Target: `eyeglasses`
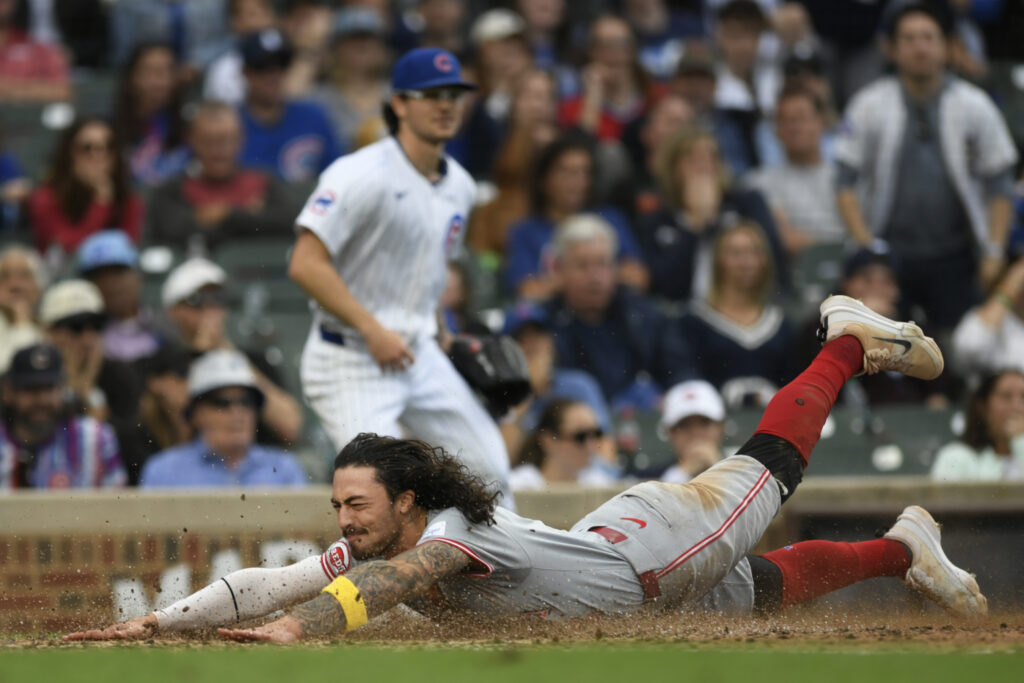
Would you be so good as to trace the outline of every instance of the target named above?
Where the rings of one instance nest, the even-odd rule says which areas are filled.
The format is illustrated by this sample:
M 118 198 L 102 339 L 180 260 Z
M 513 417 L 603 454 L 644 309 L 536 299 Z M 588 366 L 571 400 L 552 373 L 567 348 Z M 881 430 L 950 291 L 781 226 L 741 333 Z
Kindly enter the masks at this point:
M 567 438 L 580 445 L 584 445 L 590 440 L 597 440 L 604 437 L 604 433 L 603 429 L 599 427 L 587 430 L 579 430 L 566 435 Z
M 399 96 L 406 99 L 424 100 L 438 102 L 459 103 L 464 97 L 467 91 L 457 88 L 435 88 L 424 90 L 409 90 L 400 92 Z
M 255 397 L 249 393 L 242 395 L 233 397 L 229 396 L 215 395 L 204 398 L 203 402 L 218 410 L 227 410 L 234 406 L 237 406 L 250 409 L 255 409 L 257 404 Z
M 222 307 L 226 306 L 226 295 L 220 291 L 208 291 L 204 292 L 195 292 L 179 302 L 191 308 L 218 307 Z

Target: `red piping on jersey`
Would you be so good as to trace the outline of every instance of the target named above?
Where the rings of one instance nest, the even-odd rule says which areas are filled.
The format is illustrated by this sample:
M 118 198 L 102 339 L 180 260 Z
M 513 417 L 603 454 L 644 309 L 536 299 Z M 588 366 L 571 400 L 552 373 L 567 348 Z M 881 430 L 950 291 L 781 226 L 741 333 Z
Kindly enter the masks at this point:
M 323 570 L 328 578 L 332 579 L 337 578 L 330 570 L 327 565 L 325 559 L 325 553 L 320 555 L 320 563 Z
M 487 568 L 487 572 L 464 572 L 463 575 L 475 578 L 487 578 L 493 571 L 493 566 L 486 562 L 470 549 L 460 542 L 444 538 L 430 538 L 417 545 L 422 545 L 429 542 L 441 542 L 452 546 L 458 549 L 474 560 Z
M 746 495 L 739 505 L 716 531 L 693 546 L 675 559 L 667 566 L 656 573 L 656 577 L 660 579 L 684 563 L 694 555 L 722 536 L 749 505 L 771 477 L 771 473 L 766 469 L 752 488 Z

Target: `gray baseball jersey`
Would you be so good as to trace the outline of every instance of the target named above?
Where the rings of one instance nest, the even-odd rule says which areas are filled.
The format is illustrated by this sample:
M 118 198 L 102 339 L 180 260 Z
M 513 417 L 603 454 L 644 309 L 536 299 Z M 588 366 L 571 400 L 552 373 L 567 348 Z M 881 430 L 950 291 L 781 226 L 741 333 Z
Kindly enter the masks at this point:
M 473 560 L 465 573 L 439 582 L 439 587 L 453 608 L 490 614 L 540 613 L 565 616 L 635 611 L 647 597 L 657 595 L 662 606 L 733 612 L 749 611 L 753 601 L 752 577 L 745 557 L 754 547 L 781 505 L 780 490 L 762 463 L 739 454 L 717 464 L 687 484 L 648 482 L 634 486 L 587 515 L 568 531 L 558 530 L 503 510 L 496 511 L 494 525 L 472 524 L 455 508 L 433 513 L 419 542 L 444 542 L 461 550 Z M 592 531 L 603 527 L 603 535 Z

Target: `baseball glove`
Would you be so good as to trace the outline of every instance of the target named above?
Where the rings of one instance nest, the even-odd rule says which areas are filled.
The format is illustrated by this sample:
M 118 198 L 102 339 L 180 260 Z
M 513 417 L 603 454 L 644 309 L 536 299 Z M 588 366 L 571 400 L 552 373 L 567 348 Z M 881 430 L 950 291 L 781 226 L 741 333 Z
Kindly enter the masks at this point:
M 496 418 L 505 415 L 511 407 L 525 400 L 531 392 L 526 361 L 516 342 L 510 336 L 480 336 L 460 335 L 455 337 L 451 343 L 448 353 L 453 365 L 475 391 L 479 393 L 491 415 Z

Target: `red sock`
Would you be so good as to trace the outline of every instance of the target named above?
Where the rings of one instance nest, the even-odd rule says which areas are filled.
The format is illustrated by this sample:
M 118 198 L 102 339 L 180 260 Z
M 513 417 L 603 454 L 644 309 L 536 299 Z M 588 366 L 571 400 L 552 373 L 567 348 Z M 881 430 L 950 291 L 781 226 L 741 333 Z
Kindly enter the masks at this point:
M 777 392 L 766 408 L 755 433 L 770 434 L 785 439 L 798 450 L 806 468 L 810 454 L 820 437 L 822 427 L 830 412 L 843 385 L 863 368 L 863 347 L 854 336 L 844 335 L 826 344 L 807 369 L 791 382 Z
M 761 556 L 777 566 L 782 573 L 783 589 L 781 608 L 801 603 L 869 578 L 884 577 L 903 577 L 910 566 L 909 554 L 903 544 L 897 541 L 885 538 L 855 543 L 820 541 L 814 540 L 797 543 L 771 552 Z

